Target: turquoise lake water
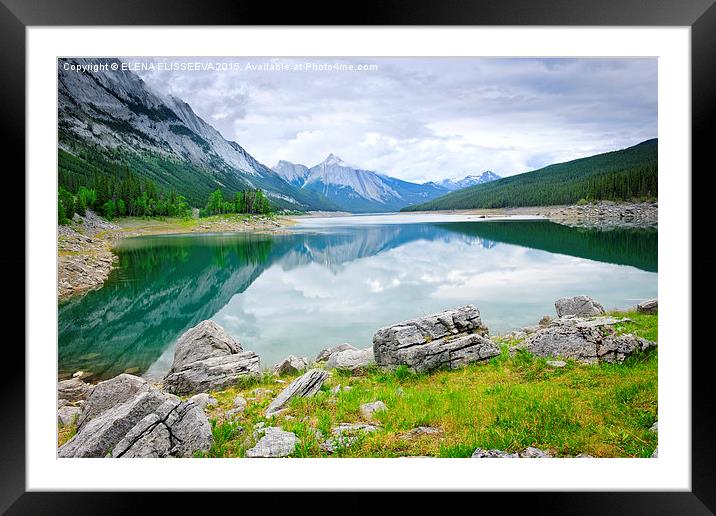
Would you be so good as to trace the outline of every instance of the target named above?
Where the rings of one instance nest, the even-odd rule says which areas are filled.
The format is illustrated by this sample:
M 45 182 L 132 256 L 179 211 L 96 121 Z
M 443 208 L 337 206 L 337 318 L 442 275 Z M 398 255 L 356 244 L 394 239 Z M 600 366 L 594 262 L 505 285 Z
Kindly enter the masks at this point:
M 657 295 L 657 229 L 576 229 L 543 220 L 479 220 L 475 218 L 425 215 L 385 215 L 301 220 L 299 224 L 281 235 L 223 234 L 169 235 L 126 239 L 115 249 L 120 263 L 102 288 L 59 305 L 59 376 L 82 370 L 91 372 L 97 380 L 127 371 L 158 379 L 169 369 L 177 336 L 204 319 L 213 319 L 235 337 L 245 349 L 258 352 L 263 367 L 269 367 L 289 354 L 313 358 L 322 348 L 347 341 L 357 347 L 371 346 L 373 333 L 384 325 L 470 303 L 476 305 L 493 335 L 536 322 L 544 315 L 554 315 L 554 299 L 587 293 L 608 308 L 627 307 Z

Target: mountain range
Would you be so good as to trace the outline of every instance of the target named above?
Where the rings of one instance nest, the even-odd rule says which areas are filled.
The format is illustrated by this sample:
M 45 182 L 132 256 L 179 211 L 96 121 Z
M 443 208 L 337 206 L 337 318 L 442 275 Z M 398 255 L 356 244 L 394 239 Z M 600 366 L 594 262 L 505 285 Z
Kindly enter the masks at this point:
M 204 206 L 210 193 L 219 188 L 229 199 L 237 192 L 249 189 L 262 189 L 275 207 L 304 211 L 317 210 L 358 212 L 388 212 L 400 210 L 448 209 L 558 204 L 567 204 L 583 199 L 604 199 L 655 198 L 657 193 L 657 145 L 654 139 L 631 148 L 555 165 L 503 179 L 490 171 L 456 180 L 449 179 L 418 184 L 349 165 L 334 154 L 312 168 L 282 160 L 272 169 L 258 161 L 236 142 L 226 139 L 181 99 L 152 89 L 136 74 L 123 68 L 118 59 L 58 59 L 58 172 L 60 185 L 75 191 L 100 177 L 105 182 L 114 181 L 118 172 L 153 181 L 159 189 L 181 194 L 195 207 Z
M 311 190 L 322 194 L 343 210 L 353 212 L 386 212 L 395 211 L 412 204 L 425 202 L 448 193 L 450 190 L 432 182 L 421 184 L 409 182 L 372 171 L 352 167 L 334 154 L 329 154 L 324 161 L 312 167 L 280 160 L 273 170 L 286 181 L 303 190 Z
M 446 179 L 440 181 L 427 183 L 425 184 L 434 184 L 449 191 L 453 191 L 472 186 L 482 184 L 501 179 L 500 176 L 488 170 L 479 175 L 469 175 L 460 180 Z

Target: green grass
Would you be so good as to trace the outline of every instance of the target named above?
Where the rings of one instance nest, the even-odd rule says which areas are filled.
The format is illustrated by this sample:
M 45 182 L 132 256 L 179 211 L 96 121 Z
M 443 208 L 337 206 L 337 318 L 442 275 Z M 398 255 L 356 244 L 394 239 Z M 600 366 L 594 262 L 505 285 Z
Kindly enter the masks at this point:
M 657 383 L 658 357 L 656 351 L 629 358 L 622 364 L 583 365 L 570 361 L 565 368 L 550 368 L 545 360 L 521 351 L 510 357 L 508 347 L 514 343 L 502 343 L 503 353 L 486 363 L 473 364 L 458 370 L 417 374 L 404 367 L 389 372 L 374 367 L 357 375 L 335 371 L 315 396 L 293 400 L 286 411 L 272 418 L 263 418 L 265 407 L 286 386 L 271 375 L 214 394 L 220 404 L 211 413 L 215 444 L 205 457 L 242 457 L 247 449 L 254 445 L 253 426 L 260 421 L 293 432 L 301 439 L 294 457 L 394 457 L 403 456 L 468 457 L 477 447 L 515 452 L 531 445 L 548 451 L 559 457 L 587 453 L 596 457 L 649 457 L 657 444 L 657 435 L 648 430 L 657 418 Z M 361 422 L 360 404 L 382 400 L 389 410 L 374 414 L 380 429 L 363 437 L 353 445 L 329 455 L 318 447 L 333 427 L 342 422 Z M 656 341 L 658 316 L 633 313 L 615 313 L 633 320 L 618 326 L 618 333 L 630 332 Z M 221 417 L 238 394 L 249 400 L 246 412 L 234 422 L 222 422 Z M 407 432 L 420 425 L 440 428 L 441 433 L 411 437 Z M 339 384 L 351 386 L 350 390 L 331 393 L 331 388 Z M 267 389 L 272 393 L 254 394 L 256 388 Z

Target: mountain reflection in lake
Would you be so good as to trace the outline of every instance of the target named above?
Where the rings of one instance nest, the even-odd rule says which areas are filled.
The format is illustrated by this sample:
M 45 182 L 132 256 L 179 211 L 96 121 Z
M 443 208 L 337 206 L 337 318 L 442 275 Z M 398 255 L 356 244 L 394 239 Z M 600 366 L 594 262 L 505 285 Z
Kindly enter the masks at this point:
M 657 229 L 620 229 L 605 231 L 571 228 L 546 221 L 374 223 L 356 216 L 348 226 L 313 219 L 282 235 L 195 235 L 146 237 L 123 240 L 116 250 L 121 260 L 103 288 L 62 304 L 59 309 L 59 369 L 61 377 L 78 370 L 92 371 L 96 378 L 107 378 L 126 371 L 158 378 L 169 369 L 177 336 L 204 319 L 215 319 L 247 349 L 258 352 L 265 368 L 290 354 L 313 358 L 321 348 L 347 341 L 357 347 L 369 347 L 374 331 L 390 323 L 470 303 L 477 305 L 492 334 L 534 323 L 546 314 L 554 315 L 553 300 L 566 295 L 588 294 L 609 307 L 625 307 L 657 294 Z

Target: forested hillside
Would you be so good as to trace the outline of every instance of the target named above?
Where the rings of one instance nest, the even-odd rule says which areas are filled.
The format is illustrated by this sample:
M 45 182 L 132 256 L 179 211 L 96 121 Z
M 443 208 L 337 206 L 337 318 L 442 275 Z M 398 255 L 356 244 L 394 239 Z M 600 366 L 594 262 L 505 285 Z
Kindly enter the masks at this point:
M 407 207 L 401 211 L 497 208 L 519 206 L 536 206 L 570 204 L 585 200 L 618 200 L 649 199 L 658 198 L 658 139 L 651 139 L 629 148 L 548 166 L 541 169 L 462 189 L 428 202 Z

